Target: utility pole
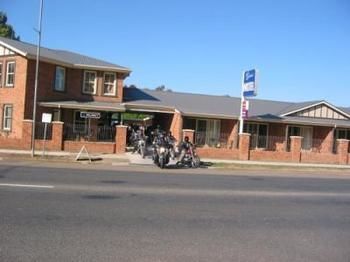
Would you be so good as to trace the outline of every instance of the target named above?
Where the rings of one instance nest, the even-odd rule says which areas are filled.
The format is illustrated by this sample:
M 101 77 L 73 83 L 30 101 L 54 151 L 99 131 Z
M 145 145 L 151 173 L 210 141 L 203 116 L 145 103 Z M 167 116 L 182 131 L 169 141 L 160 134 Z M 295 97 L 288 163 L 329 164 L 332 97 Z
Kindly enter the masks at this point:
M 38 34 L 38 42 L 37 47 L 36 62 L 35 81 L 34 91 L 33 110 L 33 114 L 32 121 L 33 119 L 32 128 L 32 139 L 31 143 L 32 147 L 31 156 L 34 157 L 35 153 L 35 130 L 36 116 L 37 96 L 38 82 L 39 74 L 39 70 L 40 50 L 41 42 L 42 22 L 43 4 L 43 0 L 40 0 L 40 6 L 39 17 L 38 28 L 39 29 L 35 30 Z

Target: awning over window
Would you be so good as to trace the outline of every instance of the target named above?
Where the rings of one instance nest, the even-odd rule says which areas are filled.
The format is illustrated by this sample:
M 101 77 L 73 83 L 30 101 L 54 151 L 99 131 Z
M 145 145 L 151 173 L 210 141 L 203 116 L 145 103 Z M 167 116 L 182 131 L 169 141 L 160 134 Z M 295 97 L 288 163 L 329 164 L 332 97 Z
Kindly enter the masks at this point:
M 40 102 L 39 105 L 43 107 L 56 108 L 78 109 L 87 110 L 105 111 L 116 112 L 125 112 L 125 107 L 123 104 L 119 103 L 100 102 L 96 101 L 83 102 L 75 101 L 56 101 L 54 102 Z

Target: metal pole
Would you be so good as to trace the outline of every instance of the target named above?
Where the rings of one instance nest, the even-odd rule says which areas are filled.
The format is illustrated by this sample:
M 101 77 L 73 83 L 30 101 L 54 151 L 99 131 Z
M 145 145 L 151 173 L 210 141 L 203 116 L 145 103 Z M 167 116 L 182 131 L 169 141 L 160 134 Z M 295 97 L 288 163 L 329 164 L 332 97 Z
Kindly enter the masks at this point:
M 34 157 L 35 153 L 35 128 L 36 116 L 37 96 L 38 83 L 39 69 L 40 50 L 41 42 L 41 34 L 42 22 L 43 4 L 43 0 L 40 0 L 40 4 L 39 21 L 38 23 L 39 27 L 37 31 L 38 35 L 38 42 L 37 47 L 36 62 L 35 81 L 34 91 L 33 110 L 33 114 L 32 121 L 33 119 L 32 128 L 32 149 L 31 156 Z
M 243 71 L 242 78 L 242 82 L 241 87 L 242 85 L 241 89 L 242 87 L 241 93 L 241 97 L 240 114 L 240 119 L 239 134 L 242 134 L 243 133 L 243 129 L 244 121 L 242 113 L 243 105 L 243 104 L 245 100 L 245 98 L 243 94 L 243 87 L 244 77 L 244 73 Z
M 44 130 L 44 135 L 43 148 L 42 157 L 44 157 L 45 153 L 45 144 L 47 136 L 47 123 L 45 123 Z

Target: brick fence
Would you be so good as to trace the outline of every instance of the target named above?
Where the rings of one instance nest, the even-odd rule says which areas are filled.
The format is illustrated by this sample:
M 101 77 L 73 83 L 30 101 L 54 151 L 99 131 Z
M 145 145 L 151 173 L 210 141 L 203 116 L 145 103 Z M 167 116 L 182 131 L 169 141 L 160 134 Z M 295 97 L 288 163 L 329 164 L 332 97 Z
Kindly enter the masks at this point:
M 77 141 L 64 141 L 63 137 L 64 123 L 62 122 L 52 122 L 52 134 L 51 139 L 45 140 L 45 150 L 50 151 L 60 151 L 79 152 L 83 145 L 85 146 L 89 152 L 96 153 L 117 153 L 117 154 L 125 152 L 126 144 L 127 126 L 117 126 L 116 131 L 115 142 L 99 142 Z M 22 138 L 9 138 L 5 136 L 0 136 L 0 148 L 30 150 L 32 146 L 31 142 L 32 140 L 32 120 L 24 120 L 22 127 Z M 35 139 L 35 150 L 42 150 L 44 146 L 44 140 L 40 139 Z
M 205 158 L 228 159 L 226 160 L 263 161 L 288 162 L 303 163 L 335 164 L 341 164 L 345 165 L 350 164 L 349 140 L 339 139 L 337 142 L 337 153 L 302 151 L 302 137 L 296 136 L 290 136 L 291 143 L 290 146 L 290 151 L 271 151 L 259 149 L 250 150 L 250 142 L 251 138 L 250 134 L 244 133 L 239 135 L 239 145 L 238 149 L 202 147 L 197 148 L 197 152 L 200 157 Z M 186 135 L 190 137 L 190 141 L 193 136 L 193 130 L 184 130 L 184 136 Z

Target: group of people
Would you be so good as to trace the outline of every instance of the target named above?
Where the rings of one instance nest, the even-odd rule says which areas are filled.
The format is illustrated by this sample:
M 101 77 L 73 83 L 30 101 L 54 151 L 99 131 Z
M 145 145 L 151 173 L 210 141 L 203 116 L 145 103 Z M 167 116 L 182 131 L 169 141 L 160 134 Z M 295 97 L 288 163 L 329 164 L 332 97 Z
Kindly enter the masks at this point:
M 142 140 L 145 142 L 145 146 L 158 144 L 165 143 L 174 147 L 173 149 L 174 155 L 171 157 L 175 158 L 175 151 L 176 153 L 175 147 L 177 147 L 180 154 L 178 159 L 181 163 L 184 158 L 186 153 L 193 145 L 190 140 L 188 136 L 185 136 L 183 140 L 177 145 L 178 141 L 176 139 L 173 135 L 171 131 L 165 131 L 161 129 L 159 125 L 152 127 L 146 127 L 142 125 L 130 125 L 127 132 L 128 144 L 133 147 L 133 151 L 136 152 L 138 149 L 138 141 Z

